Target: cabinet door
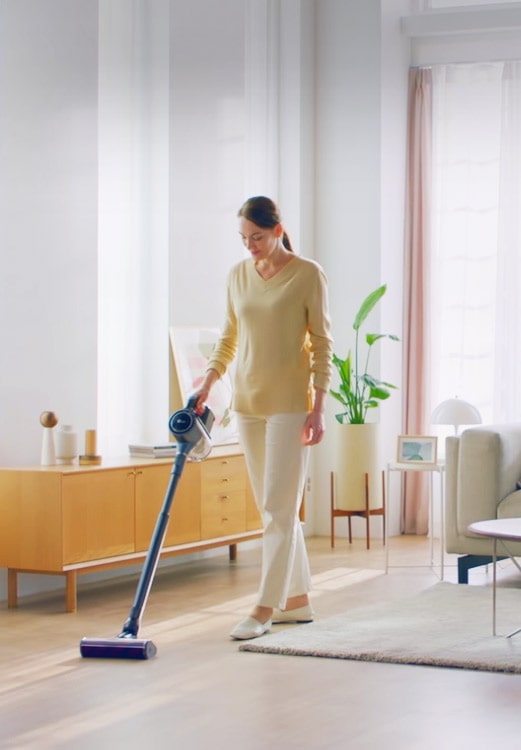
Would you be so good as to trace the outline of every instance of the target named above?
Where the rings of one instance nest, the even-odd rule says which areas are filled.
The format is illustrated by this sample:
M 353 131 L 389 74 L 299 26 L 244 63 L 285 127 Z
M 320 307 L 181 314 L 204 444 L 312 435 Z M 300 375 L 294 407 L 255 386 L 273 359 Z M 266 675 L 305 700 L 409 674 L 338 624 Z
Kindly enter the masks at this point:
M 35 570 L 60 571 L 62 566 L 61 478 L 59 474 L 34 471 L 6 470 L 0 472 L 0 566 Z
M 171 503 L 170 517 L 163 546 L 168 547 L 200 540 L 200 531 L 201 519 L 199 473 L 197 464 L 186 462 Z M 136 468 L 136 551 L 148 550 L 159 514 L 163 505 L 170 481 L 171 464 Z
M 134 552 L 134 469 L 125 468 L 63 475 L 62 480 L 63 556 L 64 564 L 107 558 Z

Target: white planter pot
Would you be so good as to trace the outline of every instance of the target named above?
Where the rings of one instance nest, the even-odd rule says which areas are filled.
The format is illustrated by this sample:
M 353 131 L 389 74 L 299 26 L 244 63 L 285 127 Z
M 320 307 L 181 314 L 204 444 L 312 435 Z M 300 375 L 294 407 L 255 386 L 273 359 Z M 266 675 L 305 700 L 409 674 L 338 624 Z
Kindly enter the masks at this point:
M 374 423 L 367 424 L 346 424 L 338 425 L 337 443 L 335 461 L 336 486 L 335 501 L 335 508 L 342 510 L 364 510 L 366 506 L 365 489 L 365 475 L 368 474 L 369 498 L 369 510 L 381 508 L 383 504 L 382 483 L 382 470 L 378 463 L 379 454 L 378 445 L 379 425 Z

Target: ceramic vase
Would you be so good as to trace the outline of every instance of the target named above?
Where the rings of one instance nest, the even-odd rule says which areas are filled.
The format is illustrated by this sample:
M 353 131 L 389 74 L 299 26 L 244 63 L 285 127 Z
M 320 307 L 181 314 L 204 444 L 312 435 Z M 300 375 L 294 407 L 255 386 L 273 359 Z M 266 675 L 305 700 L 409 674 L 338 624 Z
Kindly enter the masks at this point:
M 62 425 L 56 430 L 55 437 L 56 464 L 73 464 L 78 455 L 78 436 L 71 425 Z
M 48 466 L 55 465 L 56 461 L 54 434 L 54 428 L 50 427 L 44 427 L 42 435 L 41 458 L 40 462 L 42 466 Z

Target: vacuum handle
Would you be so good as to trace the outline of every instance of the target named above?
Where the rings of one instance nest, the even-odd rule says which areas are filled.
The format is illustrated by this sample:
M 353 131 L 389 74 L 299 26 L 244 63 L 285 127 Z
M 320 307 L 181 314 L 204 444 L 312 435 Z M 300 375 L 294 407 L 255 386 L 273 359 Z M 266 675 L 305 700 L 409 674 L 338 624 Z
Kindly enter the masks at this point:
M 194 393 L 193 395 L 189 397 L 188 402 L 187 400 L 186 408 L 191 408 L 194 412 L 198 400 L 198 396 Z
M 205 403 L 203 410 L 198 412 L 195 408 L 198 400 L 198 396 L 194 394 L 188 398 L 186 409 L 191 409 L 202 424 L 209 436 L 215 419 L 214 414 Z

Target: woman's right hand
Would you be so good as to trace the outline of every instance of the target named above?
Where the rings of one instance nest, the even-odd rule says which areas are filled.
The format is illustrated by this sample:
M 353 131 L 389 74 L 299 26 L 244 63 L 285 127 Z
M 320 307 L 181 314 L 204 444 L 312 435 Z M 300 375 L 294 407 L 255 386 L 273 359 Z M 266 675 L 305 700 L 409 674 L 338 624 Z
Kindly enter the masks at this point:
M 195 407 L 195 413 L 201 413 L 203 411 L 213 385 L 219 377 L 218 372 L 213 369 L 207 370 L 207 372 L 204 380 L 200 387 L 192 394 L 192 398 L 196 398 Z
M 196 399 L 195 403 L 194 410 L 196 414 L 200 414 L 204 411 L 205 405 L 208 399 L 210 390 L 211 389 L 202 387 L 192 394 L 192 398 Z

